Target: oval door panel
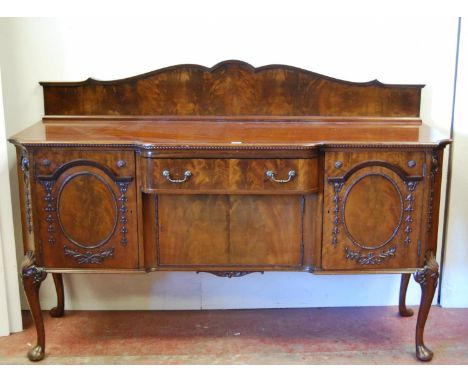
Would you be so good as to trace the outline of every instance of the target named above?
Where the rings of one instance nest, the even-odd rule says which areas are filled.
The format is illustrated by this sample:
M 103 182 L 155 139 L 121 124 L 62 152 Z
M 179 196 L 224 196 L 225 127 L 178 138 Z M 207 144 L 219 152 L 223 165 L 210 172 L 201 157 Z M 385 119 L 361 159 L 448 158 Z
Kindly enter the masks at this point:
M 115 230 L 118 218 L 117 201 L 113 191 L 104 178 L 96 174 L 88 172 L 81 172 L 74 174 L 65 180 L 60 189 L 57 204 L 58 220 L 65 236 L 72 242 L 78 246 L 85 248 L 94 248 L 103 244 L 109 240 Z
M 401 224 L 403 215 L 403 198 L 395 181 L 386 175 L 382 174 L 367 174 L 354 181 L 347 191 L 343 203 L 343 216 L 344 226 L 348 235 L 353 242 L 362 248 L 369 249 L 375 249 L 383 246 L 393 239 L 397 232 Z

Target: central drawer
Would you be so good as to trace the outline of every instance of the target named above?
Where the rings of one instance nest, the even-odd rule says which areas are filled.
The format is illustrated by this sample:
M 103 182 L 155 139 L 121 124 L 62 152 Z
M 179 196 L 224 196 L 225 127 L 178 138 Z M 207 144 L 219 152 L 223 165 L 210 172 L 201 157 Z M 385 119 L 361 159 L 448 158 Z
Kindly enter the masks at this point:
M 301 159 L 164 159 L 142 158 L 142 188 L 144 192 L 198 194 L 270 194 L 293 193 L 301 194 L 305 193 L 316 192 L 318 188 L 318 167 L 317 158 Z

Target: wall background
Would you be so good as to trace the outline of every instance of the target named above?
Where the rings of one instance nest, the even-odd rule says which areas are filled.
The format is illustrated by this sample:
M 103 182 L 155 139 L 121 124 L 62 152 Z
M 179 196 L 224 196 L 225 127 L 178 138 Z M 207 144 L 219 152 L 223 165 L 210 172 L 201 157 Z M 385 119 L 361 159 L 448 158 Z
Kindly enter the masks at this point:
M 0 183 L 3 187 L 0 193 L 0 336 L 7 335 L 11 332 L 20 331 L 22 328 L 17 271 L 15 241 L 10 239 L 4 238 L 14 238 L 14 231 L 12 223 L 12 205 L 10 195 L 9 170 L 7 154 L 7 146 L 3 107 L 1 107 L 3 99 L 2 94 L 2 90 L 0 87 Z M 0 84 L 1 82 L 1 69 L 0 71 Z
M 436 138 L 448 137 L 450 127 L 458 18 L 453 17 L 435 18 L 384 18 L 365 17 L 341 18 L 316 15 L 312 7 L 279 7 L 272 4 L 267 13 L 252 6 L 247 13 L 241 7 L 203 13 L 186 6 L 181 10 L 175 5 L 162 6 L 148 18 L 4 19 L 0 20 L 0 60 L 6 127 L 6 135 L 10 136 L 39 120 L 43 114 L 42 90 L 37 81 L 80 81 L 90 76 L 99 79 L 117 79 L 180 63 L 194 63 L 210 66 L 227 59 L 241 59 L 255 66 L 278 63 L 296 66 L 338 78 L 354 81 L 367 81 L 375 78 L 388 83 L 423 83 L 422 120 L 433 128 L 422 132 Z M 386 305 L 397 305 L 400 278 L 396 275 L 334 276 L 318 276 L 302 273 L 280 273 L 253 274 L 239 279 L 225 279 L 206 274 L 166 272 L 138 276 L 122 275 L 65 275 L 66 309 L 200 309 Z M 451 213 L 451 247 L 446 262 L 445 282 L 448 293 L 442 293 L 442 305 L 468 306 L 468 265 L 467 204 L 460 201 L 466 193 L 453 186 L 456 213 Z M 22 250 L 14 150 L 9 144 L 8 151 L 17 255 L 19 263 L 22 257 Z M 55 299 L 52 278 L 47 278 L 41 290 L 42 307 L 47 309 L 53 306 Z M 461 128 L 454 156 L 462 157 L 467 140 L 468 128 Z M 409 304 L 419 304 L 419 286 L 411 281 L 407 300 Z M 466 190 L 468 177 L 461 172 L 467 163 L 457 173 Z M 0 183 L 1 193 L 9 193 L 8 187 Z M 21 292 L 23 309 L 27 307 Z M 467 122 L 460 116 L 459 123 Z
M 454 139 L 452 160 L 453 160 L 451 189 L 447 228 L 448 228 L 446 252 L 447 258 L 444 268 L 441 293 L 441 301 L 443 306 L 450 307 L 468 306 L 468 205 L 467 201 L 468 189 L 468 177 L 467 173 L 468 163 L 468 48 L 468 25 L 464 17 L 461 30 L 458 68 L 457 91 L 454 119 Z

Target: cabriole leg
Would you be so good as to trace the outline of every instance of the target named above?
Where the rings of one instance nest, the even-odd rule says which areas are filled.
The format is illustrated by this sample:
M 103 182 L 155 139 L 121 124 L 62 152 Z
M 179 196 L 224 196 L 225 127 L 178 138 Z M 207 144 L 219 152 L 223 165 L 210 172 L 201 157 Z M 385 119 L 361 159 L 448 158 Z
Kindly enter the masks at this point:
M 424 329 L 425 325 L 435 292 L 437 286 L 439 274 L 439 267 L 432 253 L 427 258 L 425 267 L 416 273 L 414 277 L 416 281 L 420 284 L 422 292 L 420 306 L 417 320 L 416 333 L 416 354 L 418 359 L 422 361 L 430 361 L 433 356 L 433 352 L 425 346 L 423 339 Z
M 51 309 L 49 314 L 53 317 L 62 317 L 64 314 L 64 294 L 63 279 L 62 274 L 58 273 L 54 273 L 52 274 L 56 290 L 57 296 L 57 306 Z
M 400 291 L 399 300 L 399 314 L 404 317 L 408 317 L 413 315 L 413 310 L 409 308 L 407 308 L 406 303 L 406 295 L 408 286 L 410 279 L 410 274 L 402 274 L 401 277 Z
M 32 252 L 28 252 L 22 266 L 22 278 L 24 290 L 28 301 L 34 324 L 35 324 L 37 335 L 37 344 L 27 354 L 30 361 L 39 361 L 44 358 L 45 346 L 45 334 L 43 321 L 39 298 L 39 290 L 42 282 L 48 274 L 35 266 L 35 259 Z

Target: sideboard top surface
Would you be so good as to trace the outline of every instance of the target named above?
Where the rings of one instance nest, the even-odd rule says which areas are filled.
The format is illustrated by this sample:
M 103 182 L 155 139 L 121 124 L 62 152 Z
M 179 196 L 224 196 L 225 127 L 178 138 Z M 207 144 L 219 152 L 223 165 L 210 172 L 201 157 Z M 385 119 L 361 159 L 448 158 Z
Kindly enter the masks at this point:
M 288 146 L 288 148 L 300 147 L 347 146 L 353 147 L 357 145 L 386 147 L 394 145 L 405 146 L 435 146 L 448 143 L 448 140 L 433 142 L 419 137 L 419 128 L 421 123 L 420 119 L 365 119 L 361 118 L 351 119 L 292 120 L 244 119 L 214 119 L 210 118 L 190 119 L 179 118 L 175 119 L 138 119 L 66 118 L 47 119 L 39 122 L 9 139 L 12 143 L 31 146 L 94 145 L 104 145 L 170 148 L 175 146 L 187 149 L 206 146 L 213 147 L 222 147 L 226 149 L 240 149 L 252 146 L 260 147 L 269 146 Z

